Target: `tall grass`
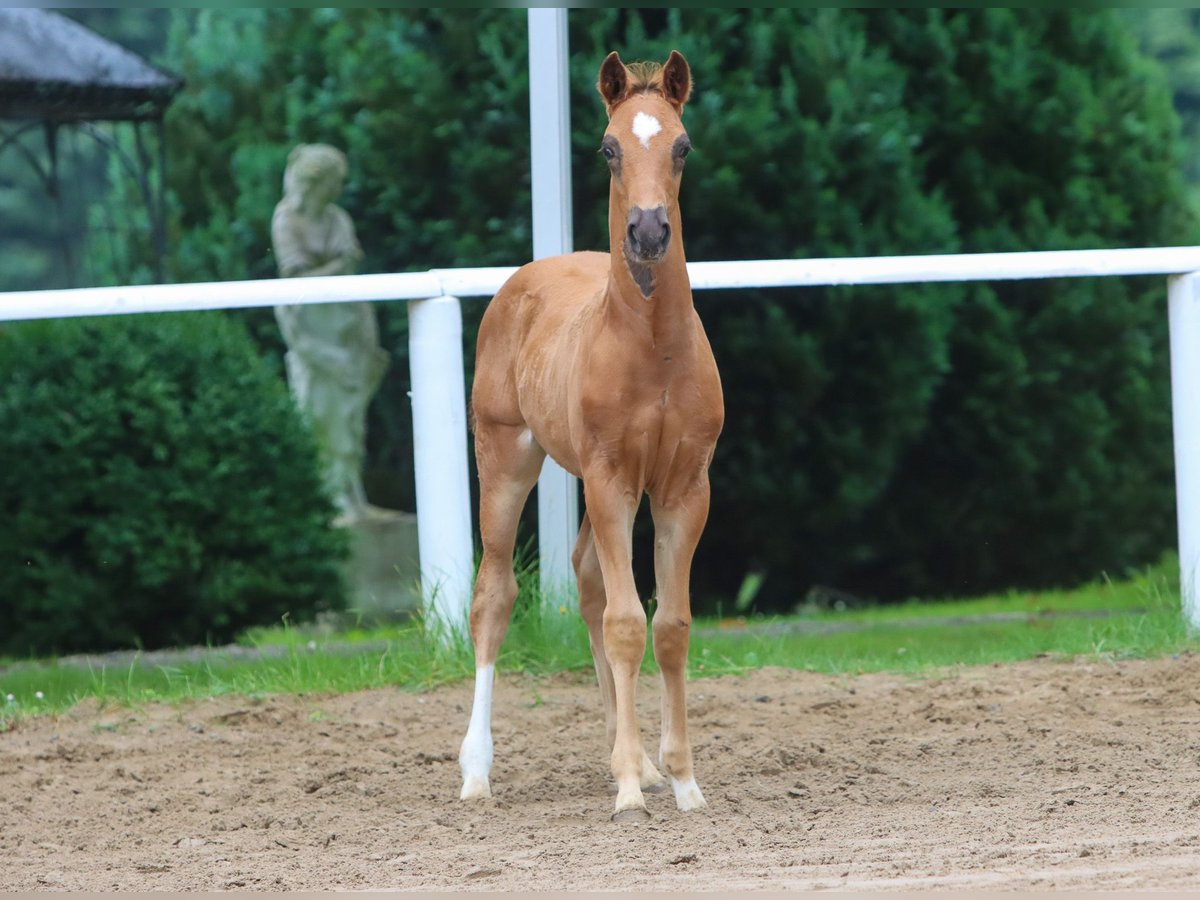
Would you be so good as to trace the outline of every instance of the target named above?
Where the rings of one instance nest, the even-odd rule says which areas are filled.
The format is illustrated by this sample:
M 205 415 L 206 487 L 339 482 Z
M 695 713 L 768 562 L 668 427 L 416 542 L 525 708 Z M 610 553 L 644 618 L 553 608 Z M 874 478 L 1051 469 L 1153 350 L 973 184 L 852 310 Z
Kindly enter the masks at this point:
M 825 673 L 884 671 L 919 673 L 939 667 L 1007 662 L 1042 656 L 1147 657 L 1200 649 L 1180 614 L 1176 563 L 1170 558 L 1121 582 L 1104 579 L 1072 591 L 1009 593 L 988 598 L 936 603 L 913 602 L 892 608 L 795 616 L 695 620 L 689 668 L 691 678 L 745 672 L 768 664 Z M 0 662 L 0 730 L 27 715 L 61 712 L 86 697 L 105 705 L 137 706 L 148 702 L 174 702 L 222 695 L 317 694 L 375 688 L 423 689 L 471 676 L 475 662 L 464 622 L 449 624 L 417 618 L 402 625 L 369 629 L 357 628 L 330 634 L 284 625 L 247 632 L 238 648 L 202 650 L 161 664 L 141 655 L 119 663 L 107 659 Z M 519 595 L 497 668 L 536 675 L 593 667 L 587 634 L 570 595 L 546 597 L 538 589 L 536 570 L 525 554 L 517 572 Z M 656 670 L 651 652 L 646 653 L 645 671 Z
M 0 730 L 24 715 L 62 712 L 84 698 L 93 698 L 103 705 L 133 706 L 156 701 L 172 702 L 231 694 L 247 695 L 332 693 L 391 686 L 406 689 L 424 689 L 470 676 L 474 670 L 474 656 L 466 622 L 446 622 L 418 615 L 403 625 L 322 634 L 316 629 L 295 627 L 286 622 L 274 628 L 255 628 L 244 634 L 237 647 L 193 652 L 180 661 L 165 664 L 146 661 L 155 654 L 138 655 L 119 663 L 88 657 L 0 663 Z M 536 571 L 527 554 L 521 554 L 517 568 L 518 594 L 508 632 L 497 666 L 500 670 L 539 674 L 592 667 L 588 636 L 571 596 L 542 596 Z
M 897 605 L 845 611 L 809 610 L 802 616 L 728 620 L 700 624 L 690 662 L 694 675 L 741 671 L 767 664 L 827 673 L 890 671 L 916 673 L 941 667 L 981 665 L 1042 657 L 1142 658 L 1200 650 L 1200 637 L 1190 630 L 1180 611 L 1178 558 L 1169 553 L 1159 562 L 1117 581 L 1106 576 L 1071 590 L 1011 591 L 992 596 L 935 602 L 913 600 Z

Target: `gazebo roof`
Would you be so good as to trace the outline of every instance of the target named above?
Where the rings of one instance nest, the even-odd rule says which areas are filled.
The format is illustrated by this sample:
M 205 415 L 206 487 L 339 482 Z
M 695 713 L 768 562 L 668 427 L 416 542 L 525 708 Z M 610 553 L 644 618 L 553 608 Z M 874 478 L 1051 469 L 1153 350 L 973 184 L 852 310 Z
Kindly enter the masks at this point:
M 122 121 L 160 118 L 174 94 L 182 85 L 182 79 L 148 63 L 145 59 L 59 14 L 37 8 L 0 8 L 0 118 L 31 119 L 52 122 L 68 122 L 94 120 Z

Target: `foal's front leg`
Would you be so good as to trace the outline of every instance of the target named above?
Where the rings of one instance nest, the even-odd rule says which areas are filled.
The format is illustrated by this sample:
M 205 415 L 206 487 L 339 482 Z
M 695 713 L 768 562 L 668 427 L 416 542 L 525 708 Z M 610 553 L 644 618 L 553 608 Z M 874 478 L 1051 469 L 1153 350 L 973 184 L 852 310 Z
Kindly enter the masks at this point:
M 605 651 L 603 621 L 606 604 L 604 581 L 598 558 L 590 520 L 585 512 L 572 558 L 577 580 L 580 611 L 589 632 L 589 640 L 605 713 L 606 736 L 610 750 L 614 746 L 617 724 L 615 689 L 611 668 Z M 665 780 L 643 750 L 640 784 L 643 790 L 655 792 L 665 787 Z
M 636 682 L 645 651 L 646 635 L 646 616 L 637 593 L 632 571 L 632 527 L 637 505 L 634 491 L 623 488 L 607 471 L 592 479 L 585 471 L 585 498 L 606 597 L 602 626 L 604 651 L 611 669 L 615 703 L 616 725 L 610 764 L 618 789 L 613 820 L 631 821 L 649 819 L 642 790 L 644 752 L 636 720 L 635 702 Z
M 688 734 L 686 698 L 686 672 L 691 620 L 690 599 L 690 571 L 693 555 L 707 517 L 709 502 L 709 487 L 706 479 L 682 496 L 663 503 L 651 502 L 651 510 L 655 525 L 655 563 L 658 607 L 653 620 L 653 647 L 662 677 L 662 730 L 660 760 L 670 780 L 679 810 L 686 811 L 704 808 L 706 802 L 695 780 L 692 754 Z

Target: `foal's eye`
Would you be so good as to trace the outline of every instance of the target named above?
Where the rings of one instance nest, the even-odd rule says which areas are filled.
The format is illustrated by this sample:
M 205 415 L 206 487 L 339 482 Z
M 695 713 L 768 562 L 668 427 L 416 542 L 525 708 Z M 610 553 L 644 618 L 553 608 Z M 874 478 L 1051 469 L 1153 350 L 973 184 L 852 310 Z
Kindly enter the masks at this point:
M 692 149 L 690 141 L 686 134 L 681 134 L 676 139 L 672 147 L 673 169 L 674 173 L 678 175 L 682 172 L 686 158 Z
M 604 157 L 607 160 L 611 161 L 615 155 L 614 151 L 610 145 L 603 145 L 599 151 Z

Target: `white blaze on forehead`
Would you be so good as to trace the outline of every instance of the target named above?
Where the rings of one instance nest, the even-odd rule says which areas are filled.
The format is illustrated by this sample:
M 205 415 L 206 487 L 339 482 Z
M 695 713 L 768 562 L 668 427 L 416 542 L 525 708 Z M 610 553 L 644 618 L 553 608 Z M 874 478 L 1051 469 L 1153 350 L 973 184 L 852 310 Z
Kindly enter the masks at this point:
M 634 119 L 632 127 L 633 133 L 640 141 L 643 147 L 648 149 L 650 139 L 662 130 L 661 124 L 655 117 L 639 111 Z

